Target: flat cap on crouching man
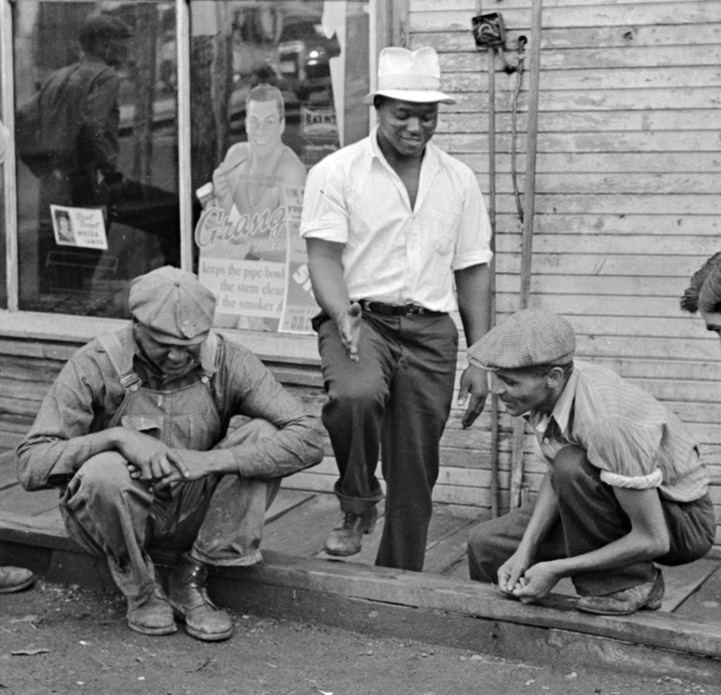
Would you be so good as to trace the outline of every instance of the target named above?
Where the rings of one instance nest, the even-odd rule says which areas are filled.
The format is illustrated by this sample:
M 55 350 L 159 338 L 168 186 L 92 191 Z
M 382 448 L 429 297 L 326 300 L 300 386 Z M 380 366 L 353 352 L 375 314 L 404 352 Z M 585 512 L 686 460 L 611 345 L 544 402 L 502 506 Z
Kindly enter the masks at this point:
M 709 475 L 694 441 L 677 417 L 653 397 L 606 368 L 573 360 L 576 344 L 573 328 L 561 315 L 534 309 L 520 311 L 492 329 L 468 351 L 471 361 L 492 371 L 493 389 L 511 416 L 524 416 L 532 428 L 549 467 L 535 502 L 476 526 L 469 536 L 469 567 L 472 580 L 497 583 L 501 592 L 525 602 L 535 601 L 549 593 L 561 578 L 570 576 L 580 597 L 576 605 L 579 610 L 600 614 L 628 614 L 640 609 L 659 609 L 664 593 L 663 574 L 656 564 L 679 565 L 701 558 L 712 546 L 715 533 L 714 509 L 708 492 Z
M 18 448 L 18 478 L 26 490 L 60 487 L 60 507 L 69 536 L 89 552 L 105 556 L 114 580 L 127 599 L 127 625 L 141 633 L 162 635 L 176 632 L 175 615 L 191 636 L 210 642 L 232 636 L 231 618 L 208 600 L 205 587 L 207 567 L 249 565 L 259 561 L 264 514 L 276 494 L 281 478 L 320 462 L 322 455 L 320 425 L 277 381 L 253 352 L 211 331 L 216 297 L 192 274 L 166 266 L 133 280 L 128 299 L 132 321 L 118 331 L 96 338 L 72 356 L 51 387 L 28 434 Z M 149 546 L 182 551 L 178 565 L 168 578 L 167 594 L 148 554 Z M 231 427 L 231 418 L 246 415 L 246 423 Z

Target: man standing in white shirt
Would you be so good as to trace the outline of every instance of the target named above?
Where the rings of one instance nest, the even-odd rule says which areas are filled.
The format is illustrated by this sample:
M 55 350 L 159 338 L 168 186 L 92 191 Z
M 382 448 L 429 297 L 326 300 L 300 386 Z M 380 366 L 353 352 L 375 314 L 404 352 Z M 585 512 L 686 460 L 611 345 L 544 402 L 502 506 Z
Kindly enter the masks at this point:
M 362 535 L 371 531 L 377 517 L 376 505 L 384 495 L 375 473 L 380 453 L 386 489 L 386 519 L 376 565 L 422 571 L 432 504 L 432 491 L 439 471 L 439 442 L 451 409 L 459 335 L 450 313 L 459 308 L 467 346 L 484 336 L 490 325 L 490 226 L 478 183 L 470 168 L 429 143 L 436 129 L 439 103 L 456 103 L 440 89 L 440 67 L 436 53 L 430 46 L 413 52 L 403 48 L 384 48 L 379 57 L 378 88 L 363 100 L 374 105 L 379 123 L 369 137 L 328 156 L 311 170 L 306 185 L 300 234 L 307 240 L 313 292 L 322 312 L 315 320 L 327 399 L 322 418 L 329 433 L 340 475 L 335 487 L 344 519 L 326 540 L 326 553 L 347 556 L 360 552 Z M 485 370 L 469 365 L 461 376 L 459 403 L 469 402 L 461 424 L 468 428 L 483 410 L 488 389 Z

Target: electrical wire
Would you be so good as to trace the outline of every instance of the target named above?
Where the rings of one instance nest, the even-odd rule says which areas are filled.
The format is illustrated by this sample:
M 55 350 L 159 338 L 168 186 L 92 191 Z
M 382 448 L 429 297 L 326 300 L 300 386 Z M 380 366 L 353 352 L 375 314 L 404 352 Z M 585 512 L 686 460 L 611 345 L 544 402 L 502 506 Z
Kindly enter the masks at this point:
M 518 41 L 518 61 L 516 67 L 516 85 L 512 102 L 511 125 L 511 172 L 514 194 L 518 216 L 522 226 L 524 221 L 524 215 L 522 202 L 518 184 L 517 159 L 517 121 L 518 103 L 521 90 L 524 69 L 525 47 L 526 41 L 525 37 L 520 37 Z

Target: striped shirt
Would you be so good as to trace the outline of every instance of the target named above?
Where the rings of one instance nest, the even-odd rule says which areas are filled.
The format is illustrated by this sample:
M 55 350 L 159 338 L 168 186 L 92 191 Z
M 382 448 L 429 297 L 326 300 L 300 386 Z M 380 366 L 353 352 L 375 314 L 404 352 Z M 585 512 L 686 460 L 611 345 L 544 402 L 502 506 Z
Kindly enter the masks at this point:
M 545 458 L 551 465 L 554 457 L 563 446 L 574 444 L 586 449 L 589 462 L 601 471 L 601 481 L 614 487 L 637 489 L 658 488 L 662 497 L 681 502 L 689 502 L 700 498 L 707 492 L 710 475 L 699 457 L 697 444 L 677 416 L 649 394 L 608 369 L 576 360 L 571 377 L 550 415 L 533 411 L 524 416 L 533 425 L 538 443 Z

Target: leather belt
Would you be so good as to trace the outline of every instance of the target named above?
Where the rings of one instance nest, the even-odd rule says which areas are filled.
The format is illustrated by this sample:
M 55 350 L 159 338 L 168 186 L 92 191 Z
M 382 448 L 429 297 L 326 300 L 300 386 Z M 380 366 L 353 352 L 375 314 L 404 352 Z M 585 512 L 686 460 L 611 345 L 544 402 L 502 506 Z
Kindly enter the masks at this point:
M 447 312 L 434 311 L 412 303 L 404 304 L 389 304 L 377 301 L 363 299 L 358 302 L 363 310 L 372 313 L 384 315 L 402 316 L 411 315 L 438 316 L 443 315 Z

